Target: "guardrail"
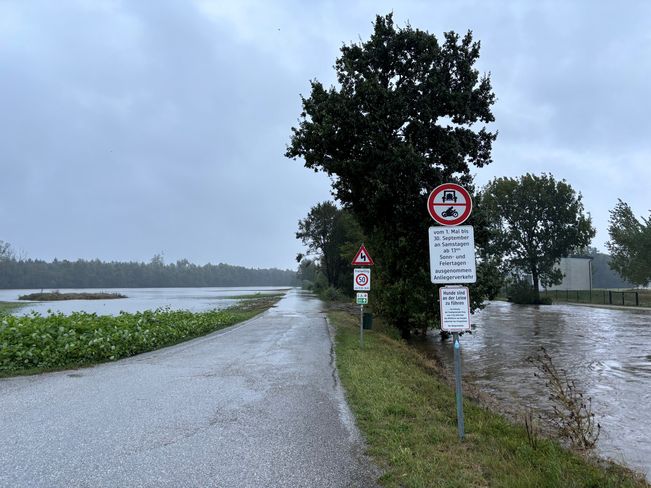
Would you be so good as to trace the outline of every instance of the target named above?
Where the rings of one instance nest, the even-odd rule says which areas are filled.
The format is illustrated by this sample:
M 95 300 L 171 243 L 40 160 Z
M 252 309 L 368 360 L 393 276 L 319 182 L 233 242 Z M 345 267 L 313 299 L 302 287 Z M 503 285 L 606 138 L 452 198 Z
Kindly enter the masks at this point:
M 555 302 L 583 303 L 628 306 L 636 306 L 651 307 L 651 292 L 647 291 L 621 290 L 612 290 L 595 289 L 591 290 L 545 290 L 541 291 L 541 297 L 549 297 Z

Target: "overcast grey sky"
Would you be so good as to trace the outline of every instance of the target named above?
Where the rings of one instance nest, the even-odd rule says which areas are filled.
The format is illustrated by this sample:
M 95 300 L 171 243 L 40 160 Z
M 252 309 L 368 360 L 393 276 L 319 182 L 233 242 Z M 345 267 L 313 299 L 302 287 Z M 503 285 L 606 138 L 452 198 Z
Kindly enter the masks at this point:
M 334 61 L 342 44 L 368 38 L 375 15 L 394 11 L 395 21 L 435 33 L 472 30 L 483 45 L 479 69 L 490 73 L 498 100 L 494 108 L 499 136 L 494 146 L 494 164 L 474 171 L 480 185 L 495 177 L 550 172 L 579 190 L 598 230 L 594 244 L 603 250 L 607 235 L 608 210 L 621 198 L 646 217 L 651 206 L 651 105 L 649 91 L 651 75 L 651 2 L 544 1 L 327 1 L 107 0 L 0 0 L 0 238 L 29 258 L 145 260 L 162 251 L 167 262 L 184 257 L 196 263 L 221 262 L 258 267 L 295 267 L 294 256 L 301 249 L 294 237 L 297 222 L 313 204 L 329 198 L 329 180 L 282 156 L 300 111 L 299 93 L 308 94 L 310 78 L 332 84 Z

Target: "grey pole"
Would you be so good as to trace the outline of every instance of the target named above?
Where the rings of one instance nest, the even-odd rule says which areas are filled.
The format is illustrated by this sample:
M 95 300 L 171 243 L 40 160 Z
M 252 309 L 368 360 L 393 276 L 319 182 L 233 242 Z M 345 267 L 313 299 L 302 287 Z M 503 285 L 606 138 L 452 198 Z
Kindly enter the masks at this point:
M 459 333 L 453 333 L 454 349 L 455 388 L 456 396 L 457 419 L 458 427 L 458 433 L 460 440 L 464 440 L 464 417 L 462 400 L 461 367 L 461 359 L 460 350 Z
M 364 347 L 364 343 L 363 324 L 363 304 L 361 304 L 360 307 L 360 347 L 362 348 Z

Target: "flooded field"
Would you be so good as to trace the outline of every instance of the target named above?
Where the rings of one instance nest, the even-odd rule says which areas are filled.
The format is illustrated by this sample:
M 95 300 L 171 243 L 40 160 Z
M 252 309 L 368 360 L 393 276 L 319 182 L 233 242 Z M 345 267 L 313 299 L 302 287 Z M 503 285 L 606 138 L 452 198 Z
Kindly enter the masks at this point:
M 548 396 L 543 382 L 534 376 L 535 369 L 526 359 L 537 352 L 540 346 L 544 346 L 552 357 L 557 367 L 565 369 L 593 400 L 593 409 L 603 427 L 597 448 L 600 454 L 633 467 L 651 477 L 651 311 L 637 310 L 621 310 L 564 305 L 540 306 L 521 306 L 503 302 L 494 302 L 473 316 L 474 332 L 461 337 L 464 378 L 470 380 L 495 397 L 509 410 L 517 410 L 528 405 L 538 406 Z M 452 340 L 441 340 L 438 335 L 432 335 L 424 346 L 428 352 L 440 359 L 447 366 L 452 367 Z
M 233 305 L 243 296 L 259 293 L 264 294 L 285 292 L 290 288 L 270 287 L 236 287 L 222 288 L 139 288 L 101 289 L 61 289 L 60 292 L 95 292 L 102 291 L 110 293 L 119 293 L 128 297 L 121 299 L 95 300 L 77 300 L 46 302 L 27 302 L 27 305 L 15 311 L 15 315 L 24 315 L 35 311 L 46 315 L 48 311 L 68 313 L 82 311 L 104 315 L 116 315 L 121 311 L 133 313 L 138 311 L 151 310 L 162 307 L 169 307 L 173 309 L 183 309 L 195 312 L 213 309 L 221 309 Z M 42 290 L 0 290 L 0 302 L 17 302 L 19 296 L 38 292 Z

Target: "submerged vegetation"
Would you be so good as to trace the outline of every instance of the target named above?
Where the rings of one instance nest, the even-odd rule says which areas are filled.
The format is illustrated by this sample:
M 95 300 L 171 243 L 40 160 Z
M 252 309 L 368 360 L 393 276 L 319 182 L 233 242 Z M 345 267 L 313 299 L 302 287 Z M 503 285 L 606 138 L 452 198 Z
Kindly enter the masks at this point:
M 13 302 L 0 302 L 0 315 L 7 313 L 9 313 L 20 307 L 24 306 L 24 304 Z
M 543 379 L 549 392 L 549 399 L 552 403 L 552 411 L 543 416 L 553 427 L 562 439 L 567 439 L 573 448 L 580 450 L 589 450 L 594 449 L 600 434 L 601 427 L 595 417 L 592 407 L 592 398 L 583 393 L 574 379 L 569 377 L 566 371 L 556 367 L 551 357 L 545 348 L 541 346 L 536 354 L 528 358 L 528 361 L 536 367 L 538 371 L 535 376 Z
M 71 368 L 115 360 L 167 346 L 209 333 L 248 319 L 272 306 L 279 299 L 275 297 L 264 297 L 246 302 L 231 308 L 198 313 L 161 309 L 130 314 L 122 312 L 117 316 L 102 316 L 81 312 L 65 315 L 60 313 L 43 316 L 36 313 L 21 317 L 6 315 L 0 316 L 0 376 L 40 372 L 50 370 Z
M 278 298 L 284 296 L 286 293 L 286 291 L 274 291 L 267 293 L 258 292 L 249 294 L 233 295 L 219 295 L 214 298 L 223 299 L 248 300 L 253 300 L 263 298 Z
M 19 296 L 18 300 L 31 301 L 53 301 L 76 300 L 94 300 L 117 299 L 127 298 L 127 296 L 117 293 L 110 293 L 104 292 L 90 293 L 86 292 L 82 293 L 62 293 L 59 291 L 55 291 L 51 292 L 43 292 L 24 295 Z

